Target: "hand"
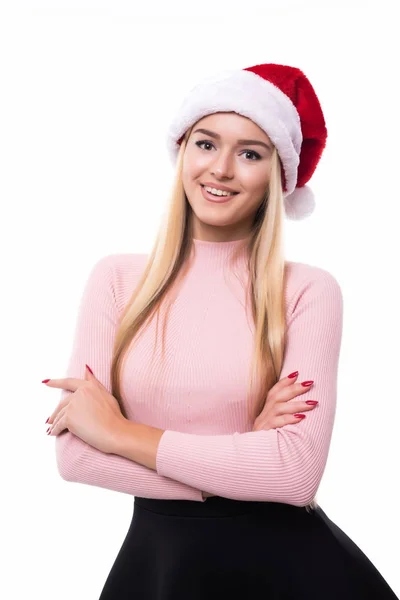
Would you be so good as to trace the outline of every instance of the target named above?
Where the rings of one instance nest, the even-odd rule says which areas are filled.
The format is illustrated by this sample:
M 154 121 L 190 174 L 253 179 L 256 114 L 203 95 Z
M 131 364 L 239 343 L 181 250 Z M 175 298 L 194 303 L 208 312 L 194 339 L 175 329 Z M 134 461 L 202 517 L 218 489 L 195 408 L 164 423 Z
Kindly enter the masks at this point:
M 313 410 L 319 403 L 315 401 L 307 401 L 287 402 L 291 399 L 308 391 L 312 386 L 304 386 L 300 383 L 295 383 L 297 380 L 297 376 L 292 378 L 286 377 L 280 380 L 269 390 L 266 402 L 262 411 L 255 420 L 252 431 L 267 430 L 274 428 L 279 428 L 289 424 L 295 424 L 301 421 L 305 417 L 297 417 L 293 415 L 301 412 Z M 310 405 L 305 402 L 313 402 L 316 404 Z
M 86 367 L 84 380 L 75 378 L 51 379 L 45 384 L 50 387 L 59 388 L 73 392 L 61 401 L 49 418 L 48 422 L 52 425 L 49 435 L 57 435 L 66 429 L 90 445 L 105 453 L 112 453 L 119 428 L 126 419 L 122 414 L 118 402 Z

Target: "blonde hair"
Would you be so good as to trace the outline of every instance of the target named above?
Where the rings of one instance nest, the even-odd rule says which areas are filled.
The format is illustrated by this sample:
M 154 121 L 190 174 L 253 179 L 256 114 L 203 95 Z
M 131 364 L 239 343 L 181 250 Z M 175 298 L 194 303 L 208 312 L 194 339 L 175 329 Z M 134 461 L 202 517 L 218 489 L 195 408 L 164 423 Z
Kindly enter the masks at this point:
M 286 335 L 284 290 L 285 286 L 285 263 L 283 245 L 283 230 L 284 214 L 280 158 L 274 147 L 271 163 L 270 181 L 263 201 L 257 210 L 250 235 L 244 241 L 245 246 L 239 245 L 236 252 L 247 249 L 247 263 L 250 275 L 247 302 L 250 298 L 255 328 L 253 352 L 249 380 L 247 403 L 248 415 L 251 423 L 261 413 L 269 390 L 279 379 L 283 361 Z M 111 368 L 112 395 L 117 399 L 125 416 L 121 394 L 120 374 L 127 352 L 142 326 L 147 326 L 157 314 L 157 330 L 160 309 L 163 301 L 170 295 L 169 309 L 172 303 L 173 288 L 184 276 L 187 270 L 192 247 L 192 210 L 184 191 L 182 180 L 183 155 L 194 124 L 186 133 L 178 153 L 176 172 L 169 203 L 161 226 L 141 277 L 120 318 L 115 338 Z M 166 318 L 162 333 L 162 347 L 164 352 Z M 306 508 L 313 508 L 317 505 L 314 499 Z M 238 254 L 232 255 L 232 262 Z

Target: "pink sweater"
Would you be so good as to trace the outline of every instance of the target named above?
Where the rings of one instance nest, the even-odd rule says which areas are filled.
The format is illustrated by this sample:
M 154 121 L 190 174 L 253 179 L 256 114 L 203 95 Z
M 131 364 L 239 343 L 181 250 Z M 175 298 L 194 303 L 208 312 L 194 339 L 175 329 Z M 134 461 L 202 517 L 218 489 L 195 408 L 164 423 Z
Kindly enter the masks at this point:
M 248 276 L 243 252 L 233 270 L 227 266 L 227 257 L 238 242 L 209 242 L 194 240 L 196 252 L 194 262 L 170 311 L 166 336 L 166 363 L 160 366 L 161 342 L 152 358 L 156 318 L 130 351 L 121 382 L 127 416 L 131 420 L 165 430 L 159 444 L 155 471 L 118 455 L 102 453 L 67 431 L 55 438 L 58 471 L 63 479 L 110 489 L 135 496 L 203 501 L 202 491 L 231 499 L 280 502 L 300 506 L 308 504 L 316 495 L 327 461 L 336 410 L 337 376 L 342 333 L 343 305 L 341 289 L 336 279 L 325 269 L 298 262 L 288 262 L 288 280 L 285 294 L 287 311 L 288 342 L 280 378 L 298 369 L 298 381 L 315 380 L 311 389 L 294 400 L 317 399 L 319 403 L 301 422 L 277 429 L 253 432 L 246 413 L 247 374 L 250 363 L 254 326 L 249 312 L 244 311 L 245 293 L 242 285 L 235 275 L 238 269 L 244 282 Z M 109 371 L 117 319 L 139 279 L 146 261 L 146 255 L 122 254 L 102 257 L 94 266 L 87 280 L 79 309 L 72 351 L 65 376 L 84 378 L 85 362 L 91 367 L 96 377 L 111 391 Z M 62 398 L 70 393 L 62 390 Z

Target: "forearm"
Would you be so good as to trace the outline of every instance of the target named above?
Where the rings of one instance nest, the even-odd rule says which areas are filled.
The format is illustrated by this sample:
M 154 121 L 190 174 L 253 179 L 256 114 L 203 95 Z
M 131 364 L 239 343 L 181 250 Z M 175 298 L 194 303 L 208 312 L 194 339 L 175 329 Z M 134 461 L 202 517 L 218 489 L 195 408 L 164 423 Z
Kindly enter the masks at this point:
M 280 371 L 284 374 L 298 370 L 304 378 L 314 379 L 314 387 L 301 396 L 302 400 L 318 399 L 320 406 L 301 422 L 266 431 L 243 431 L 238 427 L 234 432 L 209 435 L 166 430 L 160 441 L 157 454 L 157 473 L 180 481 L 195 488 L 209 491 L 219 496 L 239 500 L 277 502 L 303 506 L 309 504 L 315 497 L 326 465 L 335 417 L 338 367 L 342 329 L 342 297 L 340 286 L 329 273 L 312 268 L 292 299 L 292 307 L 287 316 L 287 337 L 284 360 Z
M 63 431 L 55 440 L 58 472 L 65 481 L 94 486 L 135 496 L 163 499 L 202 501 L 201 491 L 197 489 L 170 478 L 159 475 L 153 470 L 116 454 L 107 454 L 89 445 L 68 431 Z
M 113 453 L 126 458 L 156 471 L 156 459 L 159 442 L 165 430 L 160 429 L 126 420 L 121 423 L 121 427 L 116 436 L 115 448 Z M 202 492 L 203 499 L 215 495 L 208 492 Z
M 156 471 L 156 459 L 159 442 L 164 432 L 164 430 L 142 424 L 136 423 L 124 418 L 121 422 L 116 432 L 114 447 L 112 453 L 123 457 Z

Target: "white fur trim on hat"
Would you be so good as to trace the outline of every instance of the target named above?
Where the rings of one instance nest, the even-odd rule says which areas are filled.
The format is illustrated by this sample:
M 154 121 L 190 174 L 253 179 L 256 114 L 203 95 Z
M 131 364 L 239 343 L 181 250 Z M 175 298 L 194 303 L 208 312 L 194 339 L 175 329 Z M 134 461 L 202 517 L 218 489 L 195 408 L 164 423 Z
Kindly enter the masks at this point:
M 177 142 L 192 125 L 205 116 L 217 112 L 235 112 L 249 118 L 265 131 L 277 149 L 285 173 L 286 185 L 286 193 L 290 194 L 295 190 L 297 179 L 297 172 L 302 141 L 300 118 L 296 108 L 288 96 L 282 92 L 279 88 L 251 71 L 243 70 L 228 70 L 203 80 L 190 91 L 170 126 L 167 135 L 167 144 L 171 159 L 175 162 L 179 148 Z

